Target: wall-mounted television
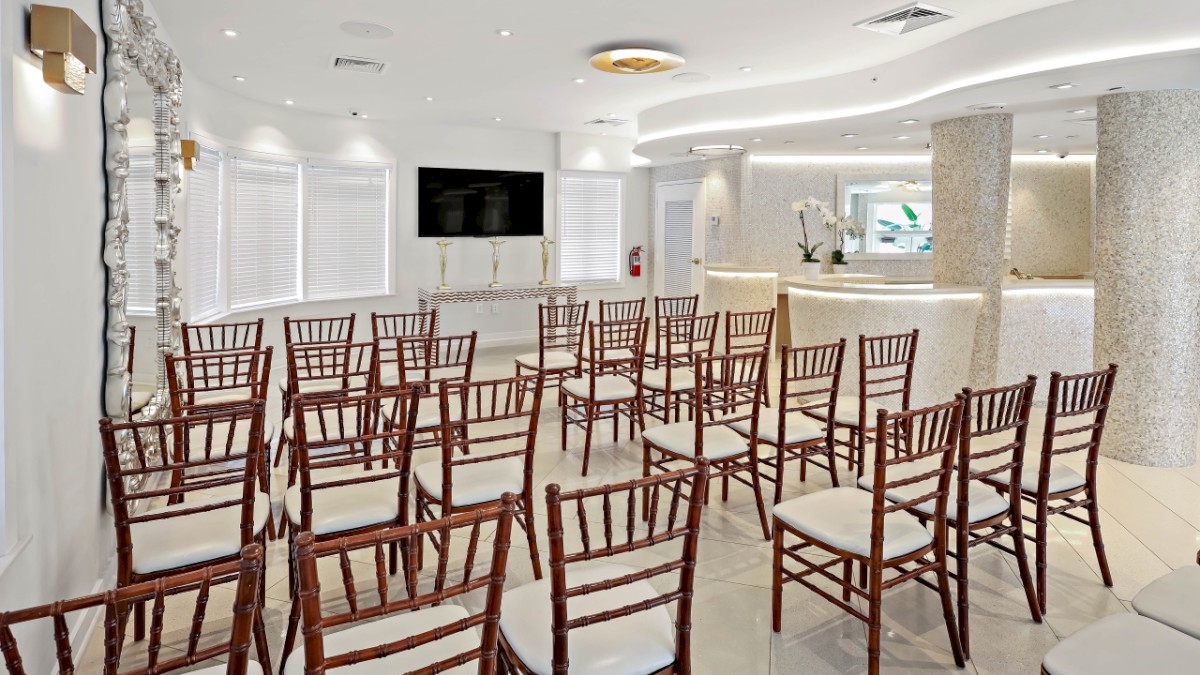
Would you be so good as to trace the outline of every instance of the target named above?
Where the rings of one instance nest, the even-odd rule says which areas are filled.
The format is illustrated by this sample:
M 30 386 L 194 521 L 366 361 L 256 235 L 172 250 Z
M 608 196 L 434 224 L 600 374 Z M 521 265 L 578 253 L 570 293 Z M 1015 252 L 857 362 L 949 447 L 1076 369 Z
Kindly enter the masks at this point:
M 542 236 L 543 232 L 544 212 L 543 173 L 537 172 L 473 170 L 420 167 L 418 171 L 418 233 L 420 237 Z

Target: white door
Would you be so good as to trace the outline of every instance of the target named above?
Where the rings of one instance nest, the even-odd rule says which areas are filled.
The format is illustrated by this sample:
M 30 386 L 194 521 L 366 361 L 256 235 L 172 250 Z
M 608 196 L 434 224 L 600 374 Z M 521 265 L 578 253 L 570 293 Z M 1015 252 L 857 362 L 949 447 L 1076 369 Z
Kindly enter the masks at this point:
M 686 296 L 703 293 L 703 254 L 705 246 L 704 215 L 704 185 L 701 180 L 683 182 L 659 183 L 656 187 L 657 200 L 656 209 L 655 294 L 666 297 Z

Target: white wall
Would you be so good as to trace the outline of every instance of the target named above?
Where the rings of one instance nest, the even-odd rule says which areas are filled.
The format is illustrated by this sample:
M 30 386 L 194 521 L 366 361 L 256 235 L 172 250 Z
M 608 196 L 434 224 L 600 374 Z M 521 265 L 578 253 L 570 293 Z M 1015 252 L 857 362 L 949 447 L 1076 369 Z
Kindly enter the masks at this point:
M 4 507 L 7 533 L 4 549 L 23 544 L 0 573 L 0 607 L 7 609 L 89 592 L 105 574 L 114 549 L 112 526 L 104 514 L 103 471 L 97 423 L 101 415 L 105 277 L 100 251 L 105 214 L 101 105 L 103 73 L 88 76 L 86 96 L 62 95 L 42 82 L 41 61 L 28 52 L 26 30 L 29 2 L 0 2 L 0 105 L 3 175 L 3 421 Z M 55 4 L 72 8 L 97 34 L 101 32 L 99 5 L 95 0 L 61 0 Z M 49 650 L 27 656 L 28 672 L 50 672 Z

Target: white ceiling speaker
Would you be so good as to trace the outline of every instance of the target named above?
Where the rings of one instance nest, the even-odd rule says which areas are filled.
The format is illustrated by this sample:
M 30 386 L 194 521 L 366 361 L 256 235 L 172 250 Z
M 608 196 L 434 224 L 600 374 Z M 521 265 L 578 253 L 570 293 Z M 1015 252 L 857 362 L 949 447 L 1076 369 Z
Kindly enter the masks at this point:
M 335 70 L 374 74 L 382 74 L 388 65 L 384 62 L 362 57 L 341 55 L 339 56 L 334 56 L 331 63 L 331 67 Z
M 853 24 L 855 27 L 890 35 L 902 35 L 953 18 L 953 14 L 947 10 L 923 3 L 913 3 L 902 7 Z
M 698 72 L 685 72 L 672 76 L 672 81 L 683 83 L 696 83 L 708 81 L 711 77 L 706 74 Z
M 366 22 L 350 21 L 340 24 L 340 29 L 344 32 L 352 36 L 365 39 L 373 39 L 378 40 L 391 38 L 395 33 L 392 29 L 383 25 Z
M 677 68 L 683 65 L 686 61 L 681 56 L 664 51 L 648 48 L 632 47 L 604 51 L 592 56 L 589 62 L 591 66 L 601 71 L 618 74 L 647 74 L 661 72 Z

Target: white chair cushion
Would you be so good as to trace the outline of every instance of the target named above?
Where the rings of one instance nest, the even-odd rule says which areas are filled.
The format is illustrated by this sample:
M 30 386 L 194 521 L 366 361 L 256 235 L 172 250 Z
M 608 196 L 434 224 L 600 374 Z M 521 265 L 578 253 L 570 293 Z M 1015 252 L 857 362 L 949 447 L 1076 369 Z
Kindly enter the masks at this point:
M 158 572 L 196 564 L 238 554 L 241 548 L 241 506 L 235 505 L 209 511 L 131 524 L 130 531 L 133 547 L 133 571 L 138 574 Z M 270 512 L 268 497 L 259 494 L 253 508 L 253 527 L 255 535 L 262 531 Z M 162 513 L 192 508 L 207 503 L 218 503 L 227 500 L 221 499 L 190 501 L 149 510 L 146 515 Z
M 312 531 L 317 535 L 341 532 L 393 521 L 399 516 L 399 476 L 389 479 L 375 480 L 370 482 L 313 490 L 312 495 L 313 506 Z M 286 489 L 284 507 L 290 521 L 298 525 L 301 520 L 301 487 L 298 483 Z M 315 480 L 314 484 L 393 472 L 392 468 L 332 474 L 327 472 Z
M 130 404 L 131 410 L 131 414 L 139 411 L 145 407 L 151 400 L 153 393 L 154 392 L 134 389 L 131 393 Z
M 316 392 L 331 391 L 342 389 L 343 378 L 337 377 L 331 377 L 327 379 L 309 380 L 301 384 L 299 393 L 303 394 Z M 351 388 L 362 388 L 365 384 L 365 378 L 362 376 L 353 376 L 348 379 Z M 286 392 L 288 387 L 288 380 L 285 378 L 279 382 L 278 386 L 281 392 Z
M 633 351 L 629 349 L 610 349 L 602 354 L 598 354 L 599 358 L 608 361 L 633 359 Z M 581 356 L 584 361 L 590 361 L 591 357 L 590 350 L 585 348 L 581 351 Z
M 968 496 L 968 523 L 975 523 L 1006 512 L 1009 506 L 1008 500 L 992 489 L 976 480 L 969 483 Z M 889 489 L 885 492 L 885 499 L 898 503 L 921 497 L 937 489 L 937 478 L 931 478 L 920 482 Z M 889 466 L 887 480 L 891 481 L 913 477 L 936 469 L 937 465 L 929 460 L 922 460 Z M 952 473 L 947 502 L 947 517 L 954 520 L 957 514 L 957 494 L 958 484 L 957 475 Z M 860 488 L 868 492 L 873 490 L 873 471 L 868 467 L 868 473 L 858 479 L 857 483 Z M 915 506 L 914 510 L 932 516 L 936 505 L 935 500 L 931 499 Z
M 791 411 L 786 416 L 785 444 L 794 444 L 826 437 L 822 424 L 798 411 Z M 758 439 L 775 444 L 779 444 L 779 410 L 772 408 L 761 408 L 758 420 Z M 751 421 L 747 419 L 741 419 L 729 425 L 735 430 L 744 435 L 749 435 L 751 430 Z
M 482 504 L 500 499 L 504 492 L 522 493 L 524 482 L 524 459 L 520 456 L 456 466 L 452 469 L 453 501 L 452 506 L 456 507 Z M 417 466 L 414 472 L 414 478 L 424 491 L 437 500 L 442 500 L 442 471 L 440 462 L 430 462 Z
M 1180 632 L 1144 617 L 1124 613 L 1107 616 L 1086 626 L 1059 643 L 1046 654 L 1042 666 L 1049 675 L 1128 675 L 1132 673 L 1142 673 L 1158 675 L 1194 675 L 1200 668 L 1200 642 Z
M 194 398 L 196 404 L 212 404 L 242 401 L 246 401 L 251 399 L 251 390 L 247 386 L 242 388 L 216 391 L 196 392 Z
M 357 417 L 358 407 L 348 407 L 340 409 L 334 405 L 323 409 L 319 415 L 316 409 L 307 410 L 305 423 L 307 436 L 310 441 L 316 441 L 327 437 L 331 439 L 343 436 L 356 436 L 360 435 L 359 423 Z M 294 441 L 294 426 L 295 414 L 282 422 L 283 433 L 289 442 Z M 325 425 L 324 432 L 320 425 L 323 416 Z
M 195 671 L 190 671 L 190 675 L 225 675 L 227 671 L 227 664 L 220 664 L 210 667 Z M 250 660 L 247 665 L 246 675 L 263 675 L 263 671 L 261 665 L 256 661 Z
M 857 426 L 859 422 L 858 416 L 859 410 L 859 400 L 857 396 L 837 396 L 835 407 L 835 421 L 839 424 Z M 868 427 L 874 426 L 876 411 L 881 408 L 891 410 L 890 406 L 867 398 L 866 405 Z M 816 409 L 812 412 L 819 417 L 824 417 L 825 410 Z
M 1051 494 L 1079 487 L 1085 484 L 1085 477 L 1061 462 L 1051 462 L 1049 489 Z M 1035 452 L 1027 452 L 1021 474 L 1021 489 L 1027 492 L 1036 493 L 1038 488 L 1040 465 L 1040 456 Z M 1006 452 L 996 456 L 982 459 L 971 463 L 971 472 L 981 472 L 1009 462 L 1010 457 Z M 1007 482 L 1008 473 L 994 474 L 991 478 L 1000 482 Z
M 690 391 L 695 389 L 695 374 L 690 368 L 680 367 L 670 368 L 671 378 L 671 391 Z M 656 369 L 647 369 L 643 372 L 642 383 L 643 388 L 659 391 L 665 391 L 668 368 L 658 368 Z
M 667 609 L 661 606 L 625 617 L 571 630 L 568 635 L 568 656 L 572 675 L 625 675 L 653 673 L 675 662 L 674 621 Z M 553 646 L 550 583 L 548 578 L 507 591 L 504 595 L 500 629 L 506 641 L 524 664 L 536 675 L 551 675 Z M 654 598 L 659 595 L 647 581 L 638 582 L 570 599 L 567 604 L 568 618 L 576 618 Z M 638 572 L 636 568 L 605 563 L 578 569 L 568 566 L 566 573 L 567 585 L 571 587 Z
M 870 556 L 870 547 L 872 494 L 856 488 L 845 487 L 828 489 L 794 498 L 776 505 L 773 510 L 774 515 L 789 526 L 808 536 L 844 551 L 863 556 Z M 883 559 L 888 560 L 909 554 L 931 543 L 933 537 L 916 518 L 904 512 L 895 512 L 884 517 Z
M 441 413 L 438 398 L 422 398 L 418 408 L 416 430 L 431 430 L 441 427 Z M 461 405 L 451 404 L 449 411 L 450 422 L 456 422 L 462 419 Z
M 571 353 L 560 351 L 545 351 L 545 368 L 548 370 L 559 370 L 575 368 L 578 364 L 575 355 Z M 535 353 L 523 354 L 516 357 L 516 362 L 522 366 L 528 368 L 535 369 L 539 368 L 539 353 Z
M 636 391 L 632 382 L 626 378 L 619 375 L 605 375 L 596 377 L 595 400 L 599 402 L 631 399 L 636 397 Z M 562 385 L 562 389 L 568 393 L 578 398 L 587 400 L 589 396 L 589 378 L 574 378 L 565 381 Z
M 646 429 L 642 434 L 643 440 L 672 453 L 688 457 L 696 457 L 695 440 L 695 422 L 680 422 Z M 704 428 L 703 437 L 703 456 L 712 460 L 717 460 L 742 454 L 749 450 L 749 441 L 728 426 L 709 426 Z
M 468 618 L 471 614 L 461 606 L 453 604 L 441 604 L 416 611 L 392 615 L 375 621 L 354 624 L 343 630 L 325 634 L 322 639 L 326 657 L 383 645 L 423 633 L 429 630 Z M 339 675 L 394 675 L 418 670 L 480 647 L 480 637 L 477 629 L 472 628 L 381 659 L 375 659 L 335 669 Z M 303 675 L 305 668 L 304 647 L 302 643 L 289 654 L 283 675 Z M 457 675 L 473 675 L 478 672 L 478 660 L 440 672 Z
M 1139 614 L 1180 631 L 1200 640 L 1200 565 L 1189 565 L 1174 571 L 1152 582 L 1136 595 L 1132 602 L 1134 610 Z

